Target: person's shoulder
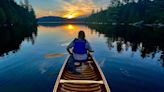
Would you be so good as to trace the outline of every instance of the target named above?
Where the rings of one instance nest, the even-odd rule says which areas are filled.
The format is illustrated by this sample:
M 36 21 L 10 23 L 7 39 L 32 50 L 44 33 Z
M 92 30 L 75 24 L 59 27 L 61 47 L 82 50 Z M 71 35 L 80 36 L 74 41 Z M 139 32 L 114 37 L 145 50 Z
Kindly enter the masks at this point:
M 89 43 L 89 41 L 85 39 L 85 42 L 88 43 Z
M 79 38 L 74 38 L 74 40 L 73 41 L 79 40 L 77 39 Z
M 89 41 L 87 39 L 83 39 L 87 42 Z
M 75 38 L 74 38 L 72 42 L 73 42 L 73 43 L 79 39 Z

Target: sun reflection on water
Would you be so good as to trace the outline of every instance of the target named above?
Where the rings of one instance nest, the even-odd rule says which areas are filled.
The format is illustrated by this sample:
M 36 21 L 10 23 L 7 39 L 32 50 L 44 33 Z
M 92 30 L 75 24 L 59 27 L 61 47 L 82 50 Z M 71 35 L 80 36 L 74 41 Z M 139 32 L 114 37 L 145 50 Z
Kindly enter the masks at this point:
M 69 31 L 70 30 L 71 30 L 75 28 L 75 27 L 70 24 L 68 26 Z
M 79 27 L 72 24 L 69 24 L 65 25 L 62 27 L 66 30 L 72 30 L 73 31 L 80 30 L 80 28 Z
M 48 36 L 53 35 L 58 37 L 59 40 L 60 38 L 59 34 L 60 35 L 64 35 L 66 36 L 62 36 L 62 40 L 64 38 L 68 39 L 69 38 L 76 38 L 78 36 L 78 32 L 81 30 L 82 30 L 86 33 L 86 37 L 87 39 L 91 39 L 91 38 L 96 36 L 97 34 L 91 31 L 85 26 L 76 25 L 72 24 L 67 24 L 59 26 L 55 26 L 55 23 L 54 26 L 48 27 L 43 26 L 39 26 L 38 28 L 41 32 L 41 34 L 45 34 L 45 32 Z

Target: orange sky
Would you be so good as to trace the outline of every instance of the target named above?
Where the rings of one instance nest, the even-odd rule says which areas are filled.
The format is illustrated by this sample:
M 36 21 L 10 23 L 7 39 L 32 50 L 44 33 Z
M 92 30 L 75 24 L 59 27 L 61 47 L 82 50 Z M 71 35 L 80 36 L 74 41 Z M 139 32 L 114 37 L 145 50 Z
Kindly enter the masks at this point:
M 29 0 L 29 2 L 33 7 L 36 13 L 37 18 L 38 17 L 49 16 L 58 16 L 66 18 L 70 17 L 71 18 L 82 16 L 85 16 L 90 15 L 93 9 L 96 10 L 97 10 L 101 8 L 105 8 L 103 9 L 107 8 L 110 4 L 110 0 Z M 15 0 L 19 3 L 20 0 Z

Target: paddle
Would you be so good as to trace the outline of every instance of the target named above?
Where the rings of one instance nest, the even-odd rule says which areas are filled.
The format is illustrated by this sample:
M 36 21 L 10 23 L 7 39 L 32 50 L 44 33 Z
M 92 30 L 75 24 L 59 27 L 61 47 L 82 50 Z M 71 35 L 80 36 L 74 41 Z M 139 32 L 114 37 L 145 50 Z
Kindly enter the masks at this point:
M 63 57 L 64 55 L 68 55 L 68 53 L 57 53 L 55 54 L 46 54 L 44 57 L 47 59 L 54 58 Z M 93 51 L 92 50 L 92 52 L 93 52 Z M 91 53 L 90 52 L 90 54 L 91 54 Z
M 60 53 L 56 54 L 46 54 L 44 57 L 48 59 L 50 58 L 54 58 L 63 57 L 63 56 L 69 54 L 67 53 Z

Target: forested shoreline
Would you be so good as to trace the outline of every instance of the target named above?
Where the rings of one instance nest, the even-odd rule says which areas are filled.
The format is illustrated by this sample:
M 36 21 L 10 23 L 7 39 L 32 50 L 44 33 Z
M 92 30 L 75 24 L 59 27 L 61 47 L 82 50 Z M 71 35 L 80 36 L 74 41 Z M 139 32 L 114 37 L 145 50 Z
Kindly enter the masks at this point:
M 34 10 L 33 9 L 31 5 L 27 2 L 21 2 L 18 4 L 13 0 L 1 0 L 0 5 L 0 40 L 1 44 L 0 49 L 0 57 L 2 57 L 9 54 L 10 50 L 11 51 L 14 53 L 16 53 L 20 48 L 21 43 L 25 40 L 31 41 L 34 45 L 34 39 L 37 35 L 37 23 Z
M 28 27 L 33 26 L 37 24 L 34 10 L 33 10 L 32 6 L 22 3 L 18 5 L 14 0 L 1 0 L 0 7 L 0 26 L 1 28 L 5 27 L 9 27 L 8 28 L 15 26 L 14 27 L 16 26 L 21 27 Z
M 101 11 L 96 12 L 93 10 L 91 15 L 87 18 L 86 17 L 86 22 L 91 22 L 104 23 L 109 24 L 113 23 L 118 24 L 129 24 L 133 25 L 142 24 L 157 24 L 162 26 L 164 23 L 164 0 L 137 0 L 139 1 L 133 0 L 111 0 L 111 6 L 104 10 L 102 9 L 99 10 Z

